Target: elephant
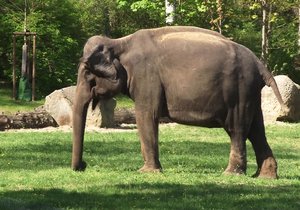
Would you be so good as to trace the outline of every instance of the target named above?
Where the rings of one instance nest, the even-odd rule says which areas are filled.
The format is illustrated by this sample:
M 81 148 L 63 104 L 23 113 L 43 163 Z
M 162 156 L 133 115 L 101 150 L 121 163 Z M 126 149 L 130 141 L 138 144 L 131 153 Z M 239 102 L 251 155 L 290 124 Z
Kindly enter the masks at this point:
M 266 85 L 270 86 L 283 110 L 284 104 L 273 76 L 259 59 L 248 48 L 233 41 L 214 31 L 190 26 L 168 26 L 160 28 L 142 29 L 122 38 L 114 39 L 99 35 L 90 37 L 83 48 L 83 54 L 79 62 L 78 71 L 77 85 L 73 110 L 73 132 L 72 169 L 76 171 L 84 171 L 87 165 L 83 158 L 83 147 L 86 116 L 88 106 L 91 101 L 94 106 L 100 101 L 111 98 L 120 93 L 126 94 L 134 101 L 135 107 L 136 120 L 144 164 L 138 171 L 143 172 L 162 172 L 162 167 L 159 159 L 158 130 L 160 117 L 167 117 L 177 123 L 212 128 L 224 128 L 230 139 L 231 144 L 228 165 L 224 172 L 226 174 L 246 174 L 247 163 L 246 150 L 246 140 L 249 139 L 255 152 L 257 165 L 257 170 L 253 177 L 277 178 L 277 163 L 266 138 L 261 103 L 261 89 Z

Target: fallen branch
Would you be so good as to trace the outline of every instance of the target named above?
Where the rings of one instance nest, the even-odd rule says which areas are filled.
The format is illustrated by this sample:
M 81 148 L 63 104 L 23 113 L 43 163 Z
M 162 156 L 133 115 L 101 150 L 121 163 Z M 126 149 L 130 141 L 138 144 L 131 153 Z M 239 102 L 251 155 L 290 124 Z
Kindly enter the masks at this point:
M 52 127 L 56 127 L 58 126 L 54 119 L 47 113 L 47 112 L 44 111 L 40 112 L 34 112 L 22 113 L 18 113 L 14 115 L 0 115 L 0 130 L 9 129 L 31 128 L 42 128 L 52 126 Z

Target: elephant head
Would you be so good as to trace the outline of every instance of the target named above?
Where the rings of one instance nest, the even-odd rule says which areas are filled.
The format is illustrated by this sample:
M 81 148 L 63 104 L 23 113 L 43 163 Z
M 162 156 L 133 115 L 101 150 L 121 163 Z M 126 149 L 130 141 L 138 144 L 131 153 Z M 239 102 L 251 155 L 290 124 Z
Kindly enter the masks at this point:
M 115 57 L 113 47 L 109 47 L 104 43 L 92 44 L 88 42 L 85 46 L 83 56 L 80 61 L 78 72 L 77 87 L 74 105 L 73 108 L 73 145 L 72 168 L 75 170 L 84 170 L 85 164 L 82 159 L 83 143 L 83 139 L 87 110 L 90 101 L 92 100 L 92 107 L 95 108 L 99 101 L 99 100 L 111 98 L 120 92 L 126 89 L 127 74 L 126 71 L 116 56 Z
M 121 90 L 121 73 L 120 73 L 123 69 L 118 59 L 114 57 L 113 50 L 111 47 L 110 50 L 107 46 L 99 45 L 91 54 L 81 59 L 81 62 L 83 62 L 85 67 L 91 74 L 95 76 L 95 80 L 91 83 L 93 99 L 96 98 L 100 99 L 103 98 L 111 98 Z
M 84 70 L 88 72 L 92 78 L 90 80 L 91 92 L 91 96 L 93 100 L 93 108 L 97 104 L 99 100 L 111 98 L 120 92 L 127 93 L 126 88 L 127 74 L 124 68 L 114 53 L 113 47 L 109 47 L 103 44 L 99 44 L 91 50 L 90 50 L 88 45 L 86 46 L 84 52 L 84 56 L 80 60 Z

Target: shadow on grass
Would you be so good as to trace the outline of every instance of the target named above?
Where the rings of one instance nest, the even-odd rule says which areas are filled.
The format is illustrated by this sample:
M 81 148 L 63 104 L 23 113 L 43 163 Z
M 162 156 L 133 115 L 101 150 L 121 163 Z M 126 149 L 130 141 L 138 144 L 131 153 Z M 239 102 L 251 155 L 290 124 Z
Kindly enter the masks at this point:
M 143 183 L 141 184 L 119 185 L 114 186 L 114 193 L 104 193 L 99 189 L 90 189 L 89 193 L 69 192 L 59 189 L 40 190 L 42 189 L 11 191 L 0 194 L 0 209 L 176 209 L 180 210 L 185 209 L 299 209 L 300 205 L 299 196 L 295 194 L 295 188 L 287 187 L 257 187 L 238 185 L 223 185 L 209 184 L 193 185 L 171 184 L 160 183 L 156 184 Z

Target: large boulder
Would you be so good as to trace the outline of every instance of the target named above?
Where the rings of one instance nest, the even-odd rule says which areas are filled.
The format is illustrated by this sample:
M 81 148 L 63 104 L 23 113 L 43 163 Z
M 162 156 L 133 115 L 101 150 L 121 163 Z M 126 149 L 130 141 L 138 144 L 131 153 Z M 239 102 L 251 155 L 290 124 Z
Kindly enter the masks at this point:
M 75 96 L 76 86 L 72 86 L 64 88 L 55 91 L 46 97 L 46 100 L 44 106 L 45 110 L 54 118 L 58 125 L 62 126 L 63 125 L 68 125 L 72 126 L 72 110 Z M 109 100 L 103 100 L 98 104 L 94 110 L 92 110 L 92 106 L 90 102 L 87 115 L 86 126 L 109 127 L 114 127 L 115 123 L 114 122 L 114 111 L 116 104 L 116 99 L 111 99 Z
M 285 104 L 287 108 L 283 113 L 280 106 L 280 105 L 275 96 L 271 88 L 266 86 L 262 90 L 262 108 L 264 117 L 264 121 L 273 122 L 277 120 L 282 120 L 295 122 L 300 120 L 300 92 L 299 85 L 295 84 L 288 76 L 283 75 L 279 75 L 274 77 L 278 86 L 279 91 Z

